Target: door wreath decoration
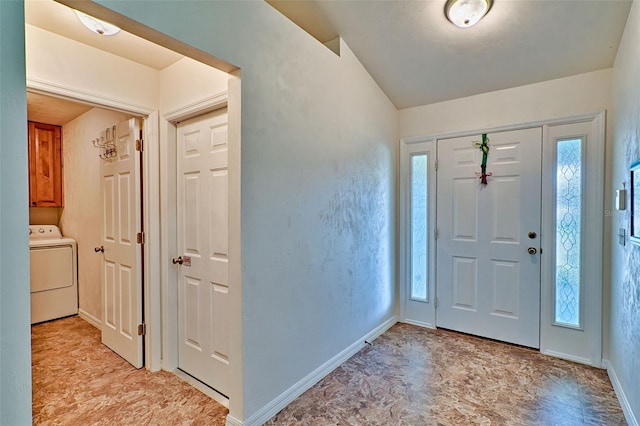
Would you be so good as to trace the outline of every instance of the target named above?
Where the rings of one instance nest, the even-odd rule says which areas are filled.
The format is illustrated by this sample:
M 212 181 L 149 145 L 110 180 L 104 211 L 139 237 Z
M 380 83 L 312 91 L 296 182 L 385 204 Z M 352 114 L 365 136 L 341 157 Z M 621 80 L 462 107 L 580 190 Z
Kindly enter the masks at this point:
M 486 168 L 487 164 L 487 160 L 490 148 L 489 145 L 489 140 L 486 134 L 482 134 L 482 142 L 474 142 L 475 146 L 479 148 L 483 152 L 481 167 L 481 172 L 475 174 L 480 178 L 482 185 L 487 185 L 487 177 L 492 175 L 492 172 L 487 173 Z

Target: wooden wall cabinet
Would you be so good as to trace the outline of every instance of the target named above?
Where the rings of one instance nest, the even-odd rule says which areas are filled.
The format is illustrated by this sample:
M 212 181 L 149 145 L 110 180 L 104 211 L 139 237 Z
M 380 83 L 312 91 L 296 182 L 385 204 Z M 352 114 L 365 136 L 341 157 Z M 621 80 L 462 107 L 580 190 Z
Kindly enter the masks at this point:
M 61 127 L 59 126 L 28 121 L 29 147 L 29 193 L 30 207 L 63 207 L 63 188 Z

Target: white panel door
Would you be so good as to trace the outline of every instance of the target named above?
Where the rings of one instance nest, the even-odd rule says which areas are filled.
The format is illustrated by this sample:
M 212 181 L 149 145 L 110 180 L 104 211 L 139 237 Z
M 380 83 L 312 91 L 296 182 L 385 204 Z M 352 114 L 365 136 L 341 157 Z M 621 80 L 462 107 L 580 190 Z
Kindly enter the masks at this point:
M 109 159 L 101 161 L 102 167 L 103 219 L 102 228 L 102 245 L 104 249 L 102 267 L 102 301 L 103 305 L 102 342 L 137 368 L 143 367 L 143 336 L 138 335 L 138 325 L 142 323 L 142 290 L 141 245 L 137 243 L 137 233 L 141 231 L 141 179 L 140 152 L 136 151 L 136 140 L 140 134 L 140 126 L 136 118 L 117 124 L 115 139 L 116 145 L 116 155 Z
M 481 135 L 448 139 L 438 141 L 437 227 L 439 232 L 437 262 L 437 326 L 535 348 L 539 347 L 540 265 L 541 179 L 541 128 L 529 129 L 488 134 L 490 149 L 486 171 L 492 173 L 486 186 L 482 185 L 476 173 L 481 171 L 482 151 L 474 144 L 482 140 Z M 530 255 L 529 248 L 535 249 L 536 253 Z
M 180 123 L 177 134 L 177 206 L 178 252 L 182 258 L 176 258 L 179 270 L 178 306 L 179 368 L 223 394 L 228 396 L 229 384 L 229 331 L 228 294 L 229 290 L 228 269 L 228 211 L 227 110 L 222 109 Z

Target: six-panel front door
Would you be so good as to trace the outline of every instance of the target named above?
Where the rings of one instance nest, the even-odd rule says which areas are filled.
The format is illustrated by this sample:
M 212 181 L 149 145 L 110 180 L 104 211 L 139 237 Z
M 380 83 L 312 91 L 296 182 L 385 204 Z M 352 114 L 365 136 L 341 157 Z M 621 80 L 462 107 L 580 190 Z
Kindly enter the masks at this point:
M 178 302 L 179 368 L 213 388 L 223 395 L 228 395 L 229 383 L 229 335 L 228 294 L 229 290 L 228 269 L 228 211 L 227 110 L 223 109 L 183 122 L 178 126 L 177 141 L 177 201 L 178 257 L 173 261 L 179 265 Z
M 136 118 L 117 124 L 115 135 L 115 147 L 114 156 L 101 161 L 103 205 L 102 244 L 103 253 L 102 270 L 102 301 L 103 305 L 102 342 L 138 369 L 143 366 L 143 336 L 138 334 L 138 325 L 142 323 L 142 289 L 141 246 L 137 241 L 137 233 L 141 231 L 140 152 L 136 151 L 136 141 L 140 133 L 140 126 Z
M 481 135 L 448 139 L 438 141 L 437 236 L 437 326 L 445 328 L 536 348 L 539 347 L 540 265 L 541 181 L 541 154 L 542 132 L 539 128 L 489 134 L 490 149 L 487 168 L 491 174 L 485 187 L 476 174 L 481 170 L 482 151 L 474 144 L 481 141 Z

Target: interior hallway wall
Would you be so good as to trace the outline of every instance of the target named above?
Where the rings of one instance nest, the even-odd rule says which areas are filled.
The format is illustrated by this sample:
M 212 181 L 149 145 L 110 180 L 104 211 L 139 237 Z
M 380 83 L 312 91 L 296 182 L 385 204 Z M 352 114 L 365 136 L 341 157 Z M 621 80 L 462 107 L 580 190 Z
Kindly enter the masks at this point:
M 617 243 L 617 228 L 624 228 L 628 234 L 630 227 L 630 209 L 623 211 L 616 211 L 612 218 L 614 231 L 609 237 L 611 249 L 611 306 L 610 341 L 608 358 L 612 369 L 619 382 L 636 423 L 640 422 L 640 308 L 640 246 L 632 244 L 628 239 L 625 247 Z M 611 192 L 621 188 L 621 182 L 626 182 L 629 189 L 629 166 L 640 159 L 640 72 L 640 3 L 634 0 L 614 65 L 613 82 L 614 117 L 613 126 L 613 176 L 609 186 Z
M 0 1 L 0 91 L 2 98 L 0 105 L 0 425 L 31 425 L 31 416 L 30 295 L 28 225 L 28 200 L 27 121 L 24 56 L 24 7 L 22 1 Z
M 101 161 L 98 156 L 100 150 L 94 147 L 91 141 L 105 135 L 105 129 L 129 118 L 131 115 L 99 108 L 93 108 L 62 127 L 62 133 L 64 172 L 64 196 L 65 204 L 59 223 L 64 236 L 76 239 L 78 247 L 78 278 L 79 308 L 83 315 L 87 315 L 95 322 L 102 321 L 101 300 L 101 254 L 95 253 L 94 247 L 101 245 L 102 218 Z
M 240 68 L 242 84 L 242 195 L 242 312 L 234 312 L 234 320 L 242 324 L 241 355 L 244 376 L 235 381 L 230 398 L 231 417 L 247 420 L 264 409 L 292 386 L 394 315 L 395 263 L 396 109 L 343 42 L 340 58 L 264 2 L 105 2 L 97 2 Z M 163 42 L 161 34 L 155 34 L 155 41 Z

